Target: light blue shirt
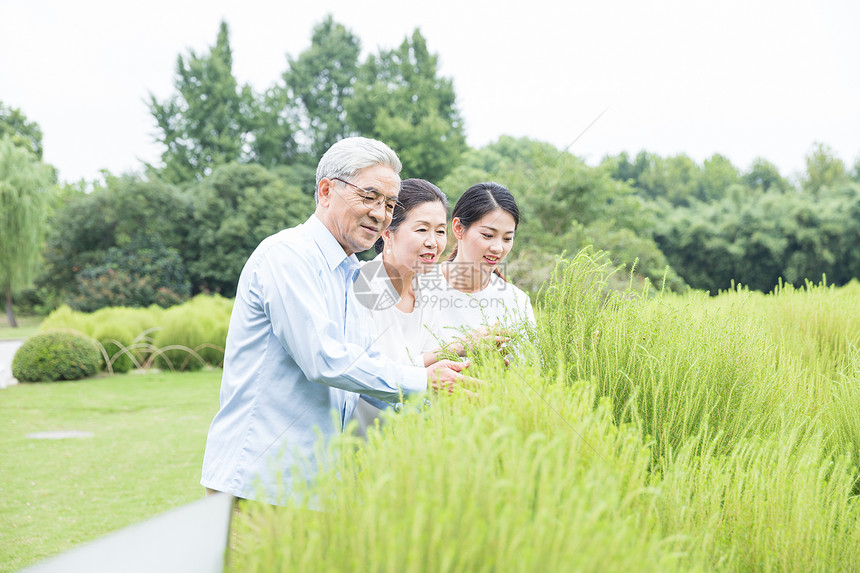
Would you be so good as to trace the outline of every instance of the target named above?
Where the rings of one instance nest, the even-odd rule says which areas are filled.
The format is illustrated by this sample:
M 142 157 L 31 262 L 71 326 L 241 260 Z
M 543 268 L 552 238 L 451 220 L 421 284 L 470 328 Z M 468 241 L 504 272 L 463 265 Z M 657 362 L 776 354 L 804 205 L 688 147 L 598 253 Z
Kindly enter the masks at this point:
M 402 400 L 402 396 L 426 392 L 427 378 L 425 368 L 398 364 L 382 356 L 374 347 L 368 316 L 355 297 L 352 287 L 359 265 L 355 255 L 347 256 L 332 234 L 315 215 L 303 224 L 280 232 L 264 240 L 252 254 L 241 273 L 227 337 L 219 410 L 211 425 L 206 444 L 201 485 L 242 498 L 259 499 L 258 491 L 263 491 L 268 503 L 283 503 L 291 493 L 294 467 L 303 479 L 311 479 L 319 467 L 313 450 L 321 434 L 326 440 L 343 431 L 352 414 L 360 394 L 392 402 Z

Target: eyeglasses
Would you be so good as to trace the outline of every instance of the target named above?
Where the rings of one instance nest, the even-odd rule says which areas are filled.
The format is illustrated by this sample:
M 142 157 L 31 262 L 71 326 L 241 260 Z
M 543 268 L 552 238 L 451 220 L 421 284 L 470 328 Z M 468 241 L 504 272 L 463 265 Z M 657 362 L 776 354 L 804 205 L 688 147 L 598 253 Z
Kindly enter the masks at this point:
M 374 191 L 363 188 L 337 177 L 333 177 L 332 180 L 339 181 L 355 189 L 364 206 L 374 209 L 381 205 L 384 205 L 386 213 L 390 215 L 393 214 L 394 210 L 398 203 L 397 197 L 393 197 Z

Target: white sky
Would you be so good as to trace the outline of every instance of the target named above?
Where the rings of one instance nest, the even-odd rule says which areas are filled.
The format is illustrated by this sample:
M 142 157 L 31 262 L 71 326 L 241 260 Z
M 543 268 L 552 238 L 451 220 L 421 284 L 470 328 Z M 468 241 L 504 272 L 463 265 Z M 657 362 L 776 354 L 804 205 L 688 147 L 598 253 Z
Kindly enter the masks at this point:
M 847 0 L 814 1 L 776 0 L 667 1 L 600 0 L 506 2 L 502 1 L 439 0 L 416 3 L 386 0 L 243 0 L 162 0 L 136 1 L 0 0 L 0 102 L 20 109 L 44 129 L 44 159 L 58 168 L 62 180 L 94 179 L 102 168 L 117 173 L 140 168 L 141 160 L 157 162 L 161 152 L 145 100 L 150 92 L 161 100 L 172 94 L 176 57 L 192 49 L 201 54 L 214 44 L 220 19 L 229 22 L 236 78 L 260 91 L 275 83 L 286 68 L 286 53 L 295 56 L 310 45 L 311 28 L 329 13 L 359 36 L 365 53 L 395 46 L 417 26 L 440 58 L 441 73 L 453 79 L 470 146 L 483 146 L 504 134 L 533 137 L 565 149 L 593 119 L 608 107 L 606 114 L 569 149 L 594 165 L 606 154 L 644 150 L 666 155 L 684 152 L 698 161 L 720 152 L 744 170 L 758 155 L 774 162 L 786 176 L 800 172 L 813 141 L 830 145 L 850 167 L 860 155 L 860 3 Z

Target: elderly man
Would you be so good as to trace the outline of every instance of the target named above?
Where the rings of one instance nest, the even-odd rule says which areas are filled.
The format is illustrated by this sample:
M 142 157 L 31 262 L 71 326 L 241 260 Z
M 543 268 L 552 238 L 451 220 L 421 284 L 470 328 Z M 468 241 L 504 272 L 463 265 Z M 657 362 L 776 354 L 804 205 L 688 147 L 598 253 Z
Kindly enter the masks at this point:
M 321 158 L 316 172 L 315 213 L 304 223 L 266 238 L 252 254 L 241 273 L 227 337 L 219 410 L 209 428 L 201 482 L 208 490 L 228 492 L 237 497 L 256 500 L 260 491 L 268 503 L 282 503 L 290 493 L 294 470 L 306 480 L 315 474 L 314 446 L 321 432 L 325 440 L 341 432 L 351 417 L 360 394 L 393 402 L 430 388 L 450 390 L 464 380 L 461 363 L 443 361 L 427 369 L 398 364 L 376 353 L 369 335 L 372 329 L 351 291 L 358 265 L 355 253 L 369 249 L 388 225 L 400 190 L 400 162 L 393 151 L 381 142 L 364 138 L 348 138 L 333 145 Z

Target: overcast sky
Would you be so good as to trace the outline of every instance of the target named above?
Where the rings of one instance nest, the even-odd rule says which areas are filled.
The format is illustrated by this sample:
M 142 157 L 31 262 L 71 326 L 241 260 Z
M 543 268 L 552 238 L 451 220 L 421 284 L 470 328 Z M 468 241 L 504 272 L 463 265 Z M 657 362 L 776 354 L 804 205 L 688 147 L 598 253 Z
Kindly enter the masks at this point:
M 44 131 L 44 159 L 58 168 L 62 180 L 94 179 L 102 168 L 116 173 L 139 169 L 142 161 L 157 162 L 162 151 L 145 100 L 150 92 L 161 100 L 172 93 L 177 54 L 206 51 L 214 43 L 221 18 L 230 25 L 236 79 L 260 92 L 276 82 L 286 67 L 286 53 L 295 56 L 310 45 L 311 28 L 329 12 L 361 38 L 364 53 L 393 47 L 419 26 L 431 50 L 439 55 L 441 73 L 453 79 L 470 146 L 483 146 L 504 134 L 536 138 L 565 149 L 604 109 L 606 113 L 569 150 L 594 164 L 607 154 L 645 149 L 663 155 L 685 152 L 699 162 L 719 152 L 744 169 L 759 155 L 774 162 L 786 176 L 799 172 L 813 142 L 824 142 L 851 167 L 860 153 L 860 2 L 769 0 L 672 1 L 622 0 L 501 2 L 458 0 L 423 2 L 364 1 L 162 0 L 134 1 L 0 0 L 0 102 L 20 109 Z

